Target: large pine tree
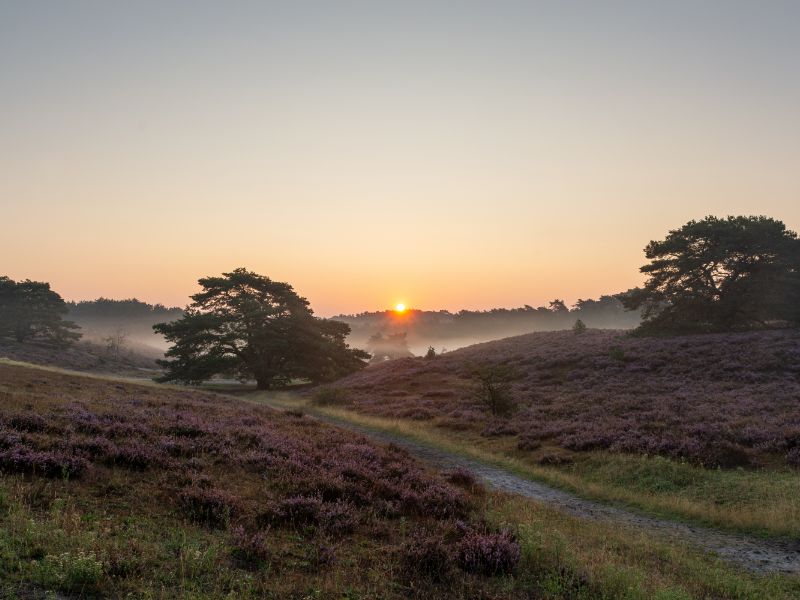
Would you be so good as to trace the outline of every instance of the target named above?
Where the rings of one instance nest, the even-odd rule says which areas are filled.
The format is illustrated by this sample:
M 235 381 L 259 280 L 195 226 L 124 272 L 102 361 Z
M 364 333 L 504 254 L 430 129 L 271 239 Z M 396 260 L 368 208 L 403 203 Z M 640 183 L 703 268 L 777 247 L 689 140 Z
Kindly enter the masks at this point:
M 691 221 L 679 229 L 671 231 L 663 241 L 651 241 L 644 251 L 650 262 L 640 269 L 648 278 L 644 287 L 632 290 L 620 296 L 628 309 L 642 309 L 644 319 L 641 331 L 662 332 L 725 331 L 765 326 L 774 323 L 800 323 L 800 243 L 795 232 L 788 230 L 782 222 L 762 216 L 738 216 L 725 218 L 707 217 L 700 221 Z
M 63 318 L 68 312 L 68 307 L 60 295 L 51 289 L 49 283 L 26 280 L 17 282 L 6 276 L 0 276 L 0 337 L 10 337 L 21 343 L 31 340 L 42 341 L 60 345 L 68 345 L 81 337 L 75 330 L 79 327 L 74 323 Z
M 276 281 L 241 268 L 221 276 L 199 279 L 202 291 L 194 295 L 182 318 L 174 322 L 157 324 L 153 328 L 174 345 L 166 352 L 167 360 L 159 361 L 168 370 L 161 380 L 199 383 L 216 375 L 231 376 L 242 380 L 255 379 L 258 389 L 268 389 L 296 378 L 317 382 L 331 380 L 363 367 L 369 355 L 360 350 L 349 348 L 344 340 L 351 329 L 346 324 L 315 317 L 306 299 L 299 296 L 289 284 Z

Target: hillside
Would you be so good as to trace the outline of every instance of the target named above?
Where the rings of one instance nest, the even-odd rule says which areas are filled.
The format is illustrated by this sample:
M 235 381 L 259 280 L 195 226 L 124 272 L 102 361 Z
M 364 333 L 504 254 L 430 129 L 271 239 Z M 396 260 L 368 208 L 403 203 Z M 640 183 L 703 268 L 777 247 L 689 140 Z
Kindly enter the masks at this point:
M 569 453 L 596 450 L 683 458 L 708 466 L 800 465 L 800 329 L 664 338 L 636 338 L 619 331 L 590 330 L 581 336 L 570 332 L 540 332 L 472 346 L 429 359 L 402 359 L 373 366 L 336 383 L 339 401 L 362 413 L 430 422 L 445 429 L 479 431 L 483 436 L 514 437 L 518 448 L 532 453 L 543 461 L 568 459 Z M 509 419 L 494 419 L 478 401 L 470 371 L 475 365 L 506 364 L 515 372 L 510 390 L 519 408 Z
M 156 351 L 136 350 L 124 348 L 115 354 L 103 345 L 89 341 L 82 340 L 66 348 L 35 341 L 20 343 L 12 340 L 0 338 L 0 358 L 79 371 L 149 378 L 161 371 L 155 360 L 162 355 Z
M 520 549 L 511 534 L 482 522 L 484 494 L 465 473 L 447 478 L 426 469 L 400 448 L 377 445 L 364 437 L 304 417 L 212 394 L 56 373 L 40 369 L 0 364 L 0 597 L 37 597 L 43 589 L 74 593 L 79 597 L 283 598 L 330 597 L 390 597 L 452 598 L 496 597 L 501 584 L 504 598 L 517 597 L 512 580 L 492 576 L 514 569 Z

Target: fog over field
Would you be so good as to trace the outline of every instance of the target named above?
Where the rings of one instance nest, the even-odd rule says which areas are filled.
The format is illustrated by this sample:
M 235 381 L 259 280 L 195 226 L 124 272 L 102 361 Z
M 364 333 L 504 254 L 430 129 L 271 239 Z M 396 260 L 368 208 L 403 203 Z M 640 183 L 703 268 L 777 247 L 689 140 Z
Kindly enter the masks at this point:
M 626 311 L 615 296 L 603 296 L 597 300 L 579 300 L 570 309 L 561 300 L 555 300 L 545 307 L 498 308 L 484 311 L 425 311 L 413 309 L 376 311 L 350 315 L 336 315 L 330 319 L 346 323 L 352 328 L 347 341 L 354 347 L 369 349 L 371 337 L 378 335 L 404 335 L 408 350 L 415 355 L 422 355 L 432 346 L 437 352 L 456 349 L 478 343 L 536 331 L 551 331 L 571 328 L 579 318 L 589 327 L 607 329 L 629 329 L 639 325 L 640 319 L 639 311 Z M 161 357 L 169 345 L 160 334 L 153 332 L 155 323 L 174 321 L 183 315 L 183 308 L 149 304 L 136 299 L 116 300 L 101 298 L 68 303 L 68 318 L 80 326 L 83 339 L 101 345 L 108 345 L 115 337 L 127 349 L 146 356 Z
M 632 329 L 640 323 L 640 312 L 626 310 L 615 296 L 603 296 L 596 300 L 578 300 L 572 308 L 568 308 L 562 300 L 553 300 L 549 305 L 536 308 L 526 305 L 520 308 L 499 308 L 482 311 L 423 311 L 411 309 L 368 312 L 352 315 L 339 315 L 331 318 L 350 324 L 351 333 L 348 339 L 352 345 L 369 349 L 371 337 L 377 334 L 390 335 L 405 334 L 408 348 L 413 355 L 423 355 L 429 347 L 434 347 L 436 351 L 451 350 L 478 343 L 536 331 L 549 331 L 570 329 L 579 318 L 587 327 L 606 329 Z

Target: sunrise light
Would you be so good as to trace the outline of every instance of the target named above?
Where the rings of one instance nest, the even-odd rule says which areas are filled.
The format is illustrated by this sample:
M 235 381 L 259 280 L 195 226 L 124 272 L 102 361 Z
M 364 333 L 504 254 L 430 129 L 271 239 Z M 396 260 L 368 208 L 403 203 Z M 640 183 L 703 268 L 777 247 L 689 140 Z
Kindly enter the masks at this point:
M 394 309 L 396 313 L 401 314 L 405 312 L 406 311 L 406 307 L 404 303 L 399 303 L 397 304 L 396 304 Z

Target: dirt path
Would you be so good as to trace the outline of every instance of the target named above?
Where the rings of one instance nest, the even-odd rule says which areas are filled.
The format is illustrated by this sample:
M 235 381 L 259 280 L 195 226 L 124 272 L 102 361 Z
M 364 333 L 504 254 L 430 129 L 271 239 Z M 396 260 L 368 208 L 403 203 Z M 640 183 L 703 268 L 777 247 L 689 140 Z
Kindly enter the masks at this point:
M 385 443 L 391 443 L 406 449 L 419 458 L 439 469 L 465 468 L 483 480 L 489 487 L 506 492 L 518 494 L 541 502 L 573 516 L 650 531 L 673 542 L 685 543 L 699 547 L 723 559 L 756 573 L 800 573 L 800 539 L 764 539 L 721 531 L 650 516 L 584 499 L 564 491 L 515 475 L 509 471 L 449 452 L 391 433 L 354 424 L 341 419 L 315 414 L 315 418 L 358 432 Z

